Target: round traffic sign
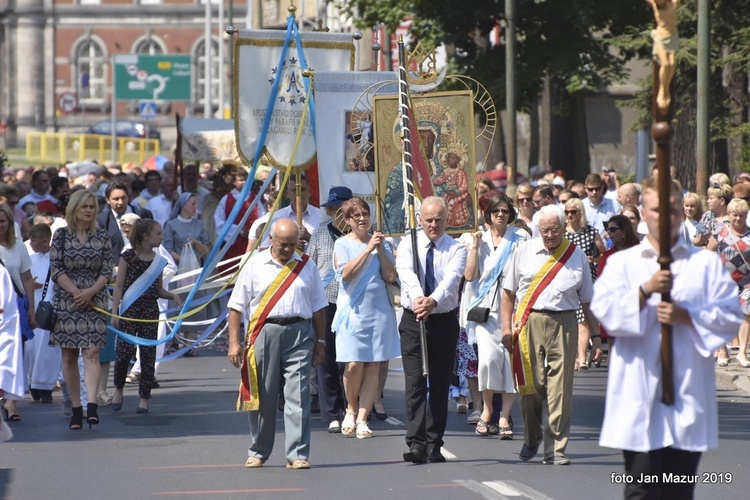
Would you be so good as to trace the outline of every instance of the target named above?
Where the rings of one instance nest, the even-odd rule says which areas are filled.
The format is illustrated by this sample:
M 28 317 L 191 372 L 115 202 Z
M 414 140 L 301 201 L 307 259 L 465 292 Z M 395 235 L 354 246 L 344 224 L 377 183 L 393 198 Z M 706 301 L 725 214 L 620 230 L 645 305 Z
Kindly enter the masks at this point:
M 73 112 L 77 108 L 78 102 L 77 96 L 72 92 L 65 92 L 60 94 L 57 100 L 58 109 L 64 113 L 69 113 Z

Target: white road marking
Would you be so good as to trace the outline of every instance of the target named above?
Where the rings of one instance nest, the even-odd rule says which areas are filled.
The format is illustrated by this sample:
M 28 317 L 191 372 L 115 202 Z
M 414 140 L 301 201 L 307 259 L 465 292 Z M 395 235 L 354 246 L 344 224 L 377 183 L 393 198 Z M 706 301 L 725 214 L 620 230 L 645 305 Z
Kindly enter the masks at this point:
M 534 500 L 553 500 L 553 499 L 531 488 L 524 484 L 517 481 L 509 480 L 504 481 L 496 481 L 496 483 L 499 483 L 521 494 L 521 496 Z
M 453 460 L 457 459 L 456 455 L 455 455 L 443 447 L 441 450 L 442 455 L 448 460 Z
M 520 497 L 524 495 L 522 495 L 514 489 L 507 486 L 501 481 L 483 481 L 482 484 L 497 492 L 505 497 Z
M 487 481 L 481 482 L 474 480 L 452 480 L 453 483 L 459 484 L 473 492 L 477 493 L 487 500 L 495 500 L 500 499 L 505 500 L 518 499 L 541 500 L 553 500 L 543 494 L 516 481 Z
M 384 421 L 391 425 L 396 426 L 404 426 L 405 424 L 399 420 L 391 416 L 390 416 Z

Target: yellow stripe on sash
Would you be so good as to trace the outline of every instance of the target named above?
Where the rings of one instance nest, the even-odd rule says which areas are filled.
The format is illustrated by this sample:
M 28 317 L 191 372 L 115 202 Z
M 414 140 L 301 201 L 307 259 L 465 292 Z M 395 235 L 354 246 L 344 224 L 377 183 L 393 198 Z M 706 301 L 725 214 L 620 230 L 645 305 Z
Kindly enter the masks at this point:
M 290 261 L 284 266 L 266 290 L 251 316 L 247 332 L 247 343 L 244 364 L 241 370 L 242 375 L 238 400 L 236 406 L 237 411 L 258 411 L 260 403 L 259 396 L 259 382 L 254 343 L 263 326 L 268 315 L 279 299 L 284 293 L 308 259 Z M 289 278 L 293 271 L 297 271 L 289 282 L 284 282 Z
M 527 322 L 532 308 L 538 297 L 555 276 L 556 272 L 551 272 L 558 263 L 560 268 L 568 259 L 560 260 L 572 244 L 567 238 L 563 238 L 562 242 L 539 270 L 532 280 L 527 291 L 517 307 L 517 312 L 522 311 L 521 315 L 516 314 L 514 327 L 518 354 L 514 358 L 514 370 L 516 374 L 516 383 L 518 393 L 523 395 L 536 394 L 531 359 L 531 351 L 527 327 Z

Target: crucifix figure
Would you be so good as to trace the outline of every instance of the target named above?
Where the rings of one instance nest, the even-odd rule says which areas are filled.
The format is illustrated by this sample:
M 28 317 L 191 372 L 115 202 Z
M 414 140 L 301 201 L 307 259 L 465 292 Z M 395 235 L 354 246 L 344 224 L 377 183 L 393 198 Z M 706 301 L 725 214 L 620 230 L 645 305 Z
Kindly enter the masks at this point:
M 650 35 L 653 41 L 653 48 L 652 53 L 654 60 L 659 65 L 659 74 L 658 91 L 656 97 L 657 106 L 661 112 L 666 112 L 669 108 L 671 102 L 670 87 L 674 73 L 675 59 L 675 54 L 679 44 L 679 36 L 677 30 L 676 16 L 678 0 L 646 0 L 653 7 L 656 24 L 656 29 L 652 30 Z

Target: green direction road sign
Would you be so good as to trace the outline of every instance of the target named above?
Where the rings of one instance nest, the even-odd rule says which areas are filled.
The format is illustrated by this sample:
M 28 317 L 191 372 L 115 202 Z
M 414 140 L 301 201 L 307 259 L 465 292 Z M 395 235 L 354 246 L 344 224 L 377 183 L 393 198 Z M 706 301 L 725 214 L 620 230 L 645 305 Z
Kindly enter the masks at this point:
M 189 55 L 133 55 L 114 55 L 114 64 L 115 100 L 191 100 L 191 63 Z

